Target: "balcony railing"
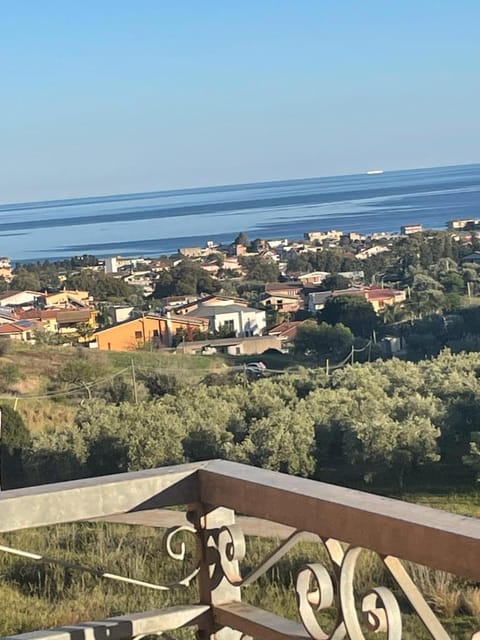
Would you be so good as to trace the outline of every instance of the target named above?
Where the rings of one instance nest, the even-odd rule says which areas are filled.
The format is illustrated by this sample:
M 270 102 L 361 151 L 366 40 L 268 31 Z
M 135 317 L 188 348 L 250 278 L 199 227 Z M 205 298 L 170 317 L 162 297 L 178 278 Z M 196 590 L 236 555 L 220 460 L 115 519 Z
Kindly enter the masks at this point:
M 7 637 L 25 640 L 117 640 L 159 635 L 183 627 L 195 627 L 199 638 L 239 639 L 247 636 L 277 640 L 289 638 L 323 640 L 363 640 L 375 631 L 392 640 L 404 638 L 402 607 L 407 605 L 421 621 L 432 639 L 444 640 L 451 637 L 420 591 L 406 566 L 413 563 L 455 574 L 475 583 L 480 581 L 480 520 L 322 483 L 223 461 L 206 462 L 3 492 L 0 496 L 0 533 L 35 527 L 102 518 L 115 514 L 157 509 L 174 505 L 189 505 L 187 530 L 196 539 L 197 563 L 190 575 L 176 583 L 180 587 L 195 580 L 198 585 L 198 597 L 195 603 L 146 612 L 135 612 L 111 619 Z M 299 620 L 290 620 L 242 601 L 242 591 L 275 565 L 306 531 L 316 535 L 325 552 L 326 562 L 309 562 L 299 569 L 295 586 Z M 244 536 L 235 521 L 235 513 L 251 515 L 295 528 L 294 533 L 257 567 L 244 576 L 240 567 L 245 551 Z M 367 549 L 377 554 L 386 569 L 388 580 L 360 594 L 355 586 L 355 577 L 360 555 Z M 336 615 L 328 630 L 322 627 L 322 613 L 334 607 Z M 169 530 L 166 547 L 172 557 L 182 557 L 172 541 L 176 531 Z M 471 636 L 472 640 L 480 640 L 480 621 Z

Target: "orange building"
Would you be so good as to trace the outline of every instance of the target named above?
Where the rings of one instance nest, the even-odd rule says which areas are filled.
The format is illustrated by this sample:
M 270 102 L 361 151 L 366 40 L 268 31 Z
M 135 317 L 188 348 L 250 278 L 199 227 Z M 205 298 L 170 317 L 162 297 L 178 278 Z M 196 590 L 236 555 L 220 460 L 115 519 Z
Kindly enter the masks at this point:
M 197 332 L 208 332 L 208 318 L 199 318 L 179 316 L 172 316 L 146 315 L 146 316 L 133 319 L 96 332 L 93 337 L 97 344 L 98 349 L 122 351 L 134 350 L 146 344 L 151 344 L 156 347 L 165 346 L 172 346 L 176 335 L 184 335 L 187 341 L 192 340 Z

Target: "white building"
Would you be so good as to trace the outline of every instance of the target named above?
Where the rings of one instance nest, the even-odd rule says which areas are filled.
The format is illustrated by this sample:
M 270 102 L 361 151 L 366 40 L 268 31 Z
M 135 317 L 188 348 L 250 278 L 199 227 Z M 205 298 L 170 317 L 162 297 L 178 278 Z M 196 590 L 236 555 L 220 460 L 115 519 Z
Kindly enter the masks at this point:
M 43 297 L 44 294 L 39 292 L 29 291 L 11 291 L 0 294 L 0 307 L 15 306 L 26 305 L 30 304 L 34 305 L 35 301 Z
M 224 330 L 232 333 L 238 337 L 245 337 L 261 335 L 266 326 L 266 315 L 265 311 L 257 309 L 240 304 L 202 304 L 187 314 L 185 314 L 193 317 L 204 318 L 209 318 L 209 331 L 217 331 Z

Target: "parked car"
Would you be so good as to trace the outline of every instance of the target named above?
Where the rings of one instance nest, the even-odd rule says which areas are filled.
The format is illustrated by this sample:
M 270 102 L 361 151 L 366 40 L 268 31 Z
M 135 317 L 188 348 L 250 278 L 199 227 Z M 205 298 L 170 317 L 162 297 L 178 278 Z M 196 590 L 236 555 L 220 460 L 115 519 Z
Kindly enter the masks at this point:
M 254 377 L 260 377 L 264 376 L 267 370 L 266 365 L 262 362 L 250 362 L 245 365 L 245 370 Z

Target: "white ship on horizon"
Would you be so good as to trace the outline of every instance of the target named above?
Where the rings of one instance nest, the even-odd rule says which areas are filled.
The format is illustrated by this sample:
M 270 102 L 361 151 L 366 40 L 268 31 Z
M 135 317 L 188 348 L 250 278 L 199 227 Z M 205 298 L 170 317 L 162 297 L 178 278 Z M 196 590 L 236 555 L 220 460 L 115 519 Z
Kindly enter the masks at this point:
M 369 170 L 367 171 L 367 175 L 374 175 L 383 174 L 384 172 L 384 170 L 380 169 L 372 169 L 374 170 Z

